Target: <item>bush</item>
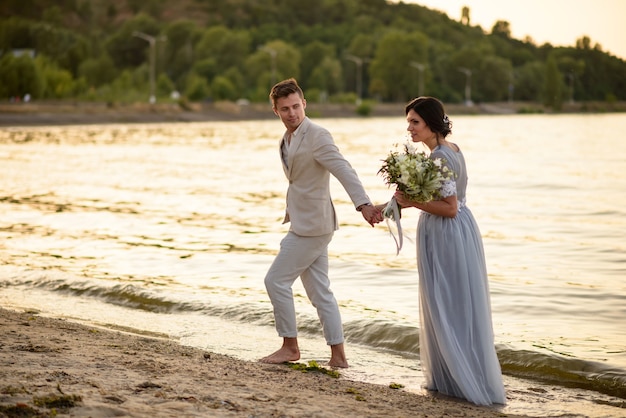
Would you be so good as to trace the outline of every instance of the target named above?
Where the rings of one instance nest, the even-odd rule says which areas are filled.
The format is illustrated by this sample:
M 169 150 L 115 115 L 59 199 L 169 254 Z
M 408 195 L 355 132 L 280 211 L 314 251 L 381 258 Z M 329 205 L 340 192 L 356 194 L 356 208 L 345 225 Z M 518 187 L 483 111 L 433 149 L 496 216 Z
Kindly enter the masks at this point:
M 210 96 L 210 90 L 209 85 L 206 79 L 195 74 L 193 74 L 188 77 L 184 93 L 187 98 L 192 101 L 201 101 L 205 99 Z
M 32 58 L 26 55 L 15 57 L 11 54 L 4 54 L 0 60 L 0 97 L 8 98 L 13 97 L 22 97 L 28 93 L 34 98 L 41 98 L 43 94 L 45 83 L 40 68 Z
M 370 116 L 371 113 L 373 109 L 373 102 L 369 101 L 364 101 L 359 105 L 358 105 L 356 109 L 356 113 L 361 116 Z

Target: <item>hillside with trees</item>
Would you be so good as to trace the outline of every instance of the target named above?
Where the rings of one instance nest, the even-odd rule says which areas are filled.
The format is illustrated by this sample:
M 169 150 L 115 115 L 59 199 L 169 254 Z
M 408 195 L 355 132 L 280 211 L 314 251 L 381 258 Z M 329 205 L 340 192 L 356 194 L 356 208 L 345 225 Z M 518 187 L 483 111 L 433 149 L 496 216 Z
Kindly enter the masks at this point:
M 69 99 L 115 103 L 128 103 L 152 100 L 212 101 L 244 99 L 253 102 L 266 102 L 269 88 L 277 80 L 295 76 L 306 91 L 310 101 L 349 102 L 368 100 L 383 102 L 403 102 L 419 94 L 435 95 L 450 103 L 474 102 L 529 101 L 559 109 L 564 102 L 626 101 L 626 61 L 605 52 L 586 35 L 567 48 L 512 38 L 510 24 L 504 19 L 487 29 L 471 25 L 471 9 L 464 8 L 462 21 L 454 21 L 444 14 L 419 5 L 373 0 L 6 0 L 0 4 L 0 98 L 4 100 L 29 94 L 33 99 Z

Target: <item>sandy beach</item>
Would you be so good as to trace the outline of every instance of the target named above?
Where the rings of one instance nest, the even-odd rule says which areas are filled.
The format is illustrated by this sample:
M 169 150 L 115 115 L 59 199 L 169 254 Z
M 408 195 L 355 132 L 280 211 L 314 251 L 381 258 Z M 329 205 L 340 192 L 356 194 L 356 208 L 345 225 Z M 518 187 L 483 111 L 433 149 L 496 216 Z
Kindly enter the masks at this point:
M 182 345 L 167 339 L 87 326 L 66 320 L 43 317 L 34 312 L 22 312 L 0 309 L 0 326 L 2 330 L 0 350 L 0 417 L 46 417 L 51 416 L 102 417 L 419 417 L 506 417 L 496 408 L 479 407 L 465 402 L 434 395 L 409 393 L 400 388 L 368 384 L 330 376 L 324 366 L 309 372 L 298 370 L 286 364 L 276 365 L 248 362 Z

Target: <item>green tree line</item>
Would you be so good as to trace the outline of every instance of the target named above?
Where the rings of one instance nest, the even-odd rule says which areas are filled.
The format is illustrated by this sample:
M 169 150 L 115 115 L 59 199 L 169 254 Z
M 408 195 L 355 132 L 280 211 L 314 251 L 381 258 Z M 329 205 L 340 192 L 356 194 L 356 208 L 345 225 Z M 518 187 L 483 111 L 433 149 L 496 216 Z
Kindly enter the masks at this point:
M 489 31 L 471 24 L 471 9 L 464 8 L 462 21 L 452 20 L 445 14 L 418 5 L 374 0 L 5 0 L 0 5 L 0 98 L 21 97 L 27 93 L 34 99 L 74 99 L 114 102 L 145 101 L 152 92 L 157 100 L 170 99 L 176 91 L 184 101 L 235 100 L 266 101 L 269 88 L 274 82 L 287 77 L 296 77 L 306 91 L 309 100 L 348 102 L 363 99 L 394 102 L 407 100 L 419 94 L 436 95 L 447 102 L 490 102 L 510 100 L 540 102 L 558 109 L 564 101 L 626 101 L 626 62 L 604 51 L 586 35 L 569 47 L 556 47 L 549 44 L 537 45 L 530 39 L 513 39 L 508 21 L 499 21 Z

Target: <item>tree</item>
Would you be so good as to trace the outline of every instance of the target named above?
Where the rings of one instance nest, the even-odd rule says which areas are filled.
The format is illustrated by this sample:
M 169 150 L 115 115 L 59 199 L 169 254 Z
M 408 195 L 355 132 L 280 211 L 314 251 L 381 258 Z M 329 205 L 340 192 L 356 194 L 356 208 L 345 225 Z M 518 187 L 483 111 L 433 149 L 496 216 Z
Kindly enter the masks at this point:
M 204 100 L 210 96 L 210 89 L 209 84 L 205 78 L 201 77 L 194 73 L 191 73 L 187 79 L 186 86 L 184 93 L 189 100 L 196 101 Z
M 267 98 L 267 94 L 273 83 L 283 79 L 293 77 L 299 80 L 300 76 L 300 70 L 301 54 L 297 47 L 281 40 L 274 40 L 259 47 L 256 52 L 250 55 L 245 62 L 246 76 L 251 80 L 255 80 L 256 84 L 253 88 L 252 97 L 263 97 Z
M 544 63 L 539 61 L 532 61 L 526 63 L 514 71 L 514 83 L 515 99 L 523 101 L 533 101 L 542 102 L 542 94 L 545 83 L 546 72 Z
M 469 7 L 463 7 L 460 21 L 450 19 L 446 14 L 406 1 L 370 0 L 322 0 L 311 2 L 296 0 L 227 0 L 223 1 L 127 0 L 106 1 L 102 0 L 4 0 L 0 8 L 0 59 L 8 60 L 7 56 L 27 52 L 47 59 L 50 77 L 38 76 L 43 90 L 47 79 L 72 89 L 44 90 L 49 94 L 75 94 L 92 86 L 91 97 L 130 101 L 135 97 L 145 100 L 150 44 L 132 34 L 136 31 L 158 39 L 165 35 L 168 42 L 156 41 L 156 79 L 164 72 L 180 92 L 186 91 L 187 82 L 200 86 L 195 77 L 204 78 L 207 91 L 215 83 L 216 77 L 225 77 L 235 88 L 237 96 L 266 102 L 271 82 L 294 75 L 308 91 L 312 87 L 354 91 L 360 83 L 363 96 L 403 101 L 418 93 L 418 71 L 411 64 L 426 64 L 424 75 L 428 93 L 449 102 L 462 101 L 466 77 L 458 68 L 471 69 L 472 94 L 478 101 L 500 98 L 507 60 L 513 68 L 516 99 L 544 101 L 547 93 L 547 58 L 554 52 L 561 79 L 561 99 L 568 98 L 574 90 L 576 100 L 626 100 L 626 61 L 607 53 L 587 36 L 580 37 L 572 47 L 556 47 L 547 43 L 539 46 L 529 38 L 518 40 L 511 38 L 510 24 L 503 20 L 496 22 L 488 35 L 480 26 L 471 26 Z M 339 63 L 344 78 L 339 86 L 331 79 L 325 79 L 322 70 L 337 74 L 333 59 Z M 345 59 L 346 54 L 363 59 L 362 72 L 357 72 L 353 61 Z M 0 68 L 0 83 L 12 69 L 16 63 Z M 0 85 L 0 92 L 22 84 L 20 79 L 10 86 Z M 23 77 L 29 84 L 33 74 L 24 68 Z M 276 52 L 275 56 L 257 48 L 262 45 Z M 68 83 L 63 71 L 69 72 L 72 83 Z M 421 36 L 411 39 L 417 27 Z
M 315 66 L 310 78 L 309 83 L 310 87 L 316 88 L 331 95 L 338 93 L 342 90 L 342 82 L 343 78 L 342 67 L 339 61 L 335 57 L 325 56 L 317 66 Z
M 447 87 L 453 90 L 448 94 L 453 94 L 452 101 L 462 101 L 466 99 L 465 94 L 466 83 L 468 82 L 468 76 L 465 71 L 470 70 L 472 74 L 469 78 L 472 100 L 477 98 L 482 100 L 483 94 L 478 87 L 477 83 L 481 78 L 490 76 L 487 74 L 483 74 L 479 71 L 483 58 L 487 56 L 494 56 L 492 43 L 483 41 L 470 44 L 458 50 L 451 51 L 449 57 L 446 61 L 446 65 L 441 68 L 446 80 Z
M 136 31 L 156 37 L 160 34 L 160 26 L 154 18 L 144 14 L 139 14 L 128 20 L 123 24 L 121 28 L 112 34 L 105 42 L 105 48 L 116 66 L 120 69 L 134 68 L 148 62 L 149 46 L 145 40 L 139 38 L 133 35 Z
M 40 56 L 35 59 L 35 61 L 41 75 L 43 87 L 42 98 L 52 98 L 57 99 L 70 97 L 74 95 L 75 82 L 70 72 L 59 67 L 55 62 L 44 56 Z
M 420 32 L 407 33 L 392 31 L 383 36 L 377 47 L 374 58 L 370 66 L 370 91 L 386 99 L 403 102 L 417 94 L 416 74 L 409 64 L 414 61 L 426 62 L 428 57 L 428 38 Z
M 469 7 L 465 6 L 462 8 L 462 12 L 461 23 L 466 26 L 470 26 L 470 11 Z
M 587 50 L 591 49 L 591 41 L 590 37 L 586 36 L 584 36 L 576 40 L 576 48 L 581 49 Z
M 479 64 L 476 83 L 478 95 L 475 97 L 480 101 L 502 101 L 507 99 L 509 86 L 512 81 L 511 78 L 513 72 L 513 68 L 510 61 L 493 55 L 482 58 Z
M 374 55 L 376 45 L 376 41 L 374 35 L 370 33 L 359 33 L 353 37 L 346 51 L 346 55 L 357 57 L 363 61 L 363 62 L 360 76 L 354 71 L 354 65 L 356 65 L 353 60 L 344 62 L 343 69 L 344 77 L 346 81 L 344 88 L 354 91 L 358 91 L 358 80 L 361 76 L 361 93 L 363 97 L 369 97 L 368 89 L 370 78 L 367 70 L 367 66 Z M 349 65 L 352 67 L 347 67 Z
M 352 55 L 364 58 L 369 58 L 373 57 L 375 51 L 376 43 L 375 36 L 370 33 L 359 33 L 354 36 L 351 41 L 347 49 L 347 52 Z
M 145 101 L 145 89 L 147 77 L 147 66 L 144 66 L 145 71 L 138 70 L 134 71 L 128 70 L 124 70 L 110 85 L 103 88 L 103 97 L 110 102 L 122 102 Z
M 88 57 L 88 43 L 84 37 L 59 25 L 55 25 L 45 22 L 34 22 L 15 17 L 0 21 L 0 50 L 23 49 L 30 49 L 39 55 L 45 55 L 56 63 L 62 68 L 71 72 L 73 76 L 77 75 L 79 64 Z M 49 12 L 49 19 L 58 19 L 59 7 L 53 7 Z
M 576 84 L 578 84 L 579 77 L 584 73 L 585 67 L 585 61 L 581 59 L 578 60 L 570 56 L 560 56 L 557 61 L 557 64 L 560 71 L 565 77 L 568 86 L 567 91 L 567 96 L 570 102 L 575 101 L 575 91 L 577 91 Z
M 4 54 L 0 59 L 0 97 L 4 98 L 17 97 L 22 97 L 26 94 L 30 94 L 34 98 L 42 98 L 44 89 L 44 82 L 39 68 L 33 59 L 26 55 L 15 57 L 11 54 Z
M 303 89 L 307 89 L 310 87 L 321 87 L 320 85 L 310 81 L 311 76 L 315 69 L 323 62 L 326 57 L 335 58 L 336 53 L 333 45 L 324 43 L 320 41 L 314 41 L 304 46 L 302 50 L 302 59 L 300 67 L 301 80 L 298 80 Z
M 494 36 L 495 35 L 501 36 L 505 38 L 510 38 L 511 34 L 510 23 L 507 21 L 502 20 L 498 20 L 494 25 L 491 32 Z
M 63 15 L 58 5 L 56 5 L 43 10 L 43 21 L 50 24 L 57 26 L 61 26 L 63 21 Z
M 204 32 L 196 47 L 195 55 L 196 59 L 214 58 L 216 65 L 216 69 L 218 73 L 224 71 L 233 66 L 241 67 L 250 51 L 250 36 L 248 32 L 231 30 L 223 26 L 217 26 L 208 29 Z
M 156 93 L 158 97 L 169 97 L 175 89 L 175 85 L 169 78 L 166 74 L 162 73 L 158 77 L 156 84 Z
M 549 54 L 546 64 L 546 71 L 544 91 L 544 104 L 554 110 L 560 110 L 562 105 L 562 76 L 558 68 L 554 54 Z
M 111 82 L 116 76 L 116 70 L 112 60 L 105 52 L 104 54 L 96 58 L 90 58 L 82 62 L 79 67 L 78 72 L 79 77 L 83 77 L 89 86 L 97 87 Z
M 164 30 L 164 35 L 168 38 L 162 56 L 162 61 L 167 64 L 165 70 L 172 81 L 177 82 L 190 72 L 196 61 L 195 47 L 202 34 L 202 30 L 195 22 L 183 19 L 172 22 Z
M 0 50 L 4 51 L 12 49 L 35 49 L 35 42 L 33 39 L 31 28 L 33 26 L 33 22 L 19 17 L 9 17 L 11 18 L 0 20 Z
M 217 63 L 215 58 L 207 58 L 200 60 L 196 61 L 192 68 L 192 70 L 181 79 L 179 79 L 179 82 L 184 82 L 188 75 L 193 73 L 206 79 L 206 80 L 210 80 L 219 74 L 217 68 L 218 68 Z
M 216 76 L 211 85 L 212 98 L 215 100 L 237 100 L 237 94 L 235 85 L 227 78 L 223 76 Z
M 244 76 L 241 71 L 239 67 L 232 67 L 225 72 L 221 75 L 225 78 L 232 84 L 234 90 L 232 97 L 233 100 L 245 97 L 246 95 L 246 81 Z

